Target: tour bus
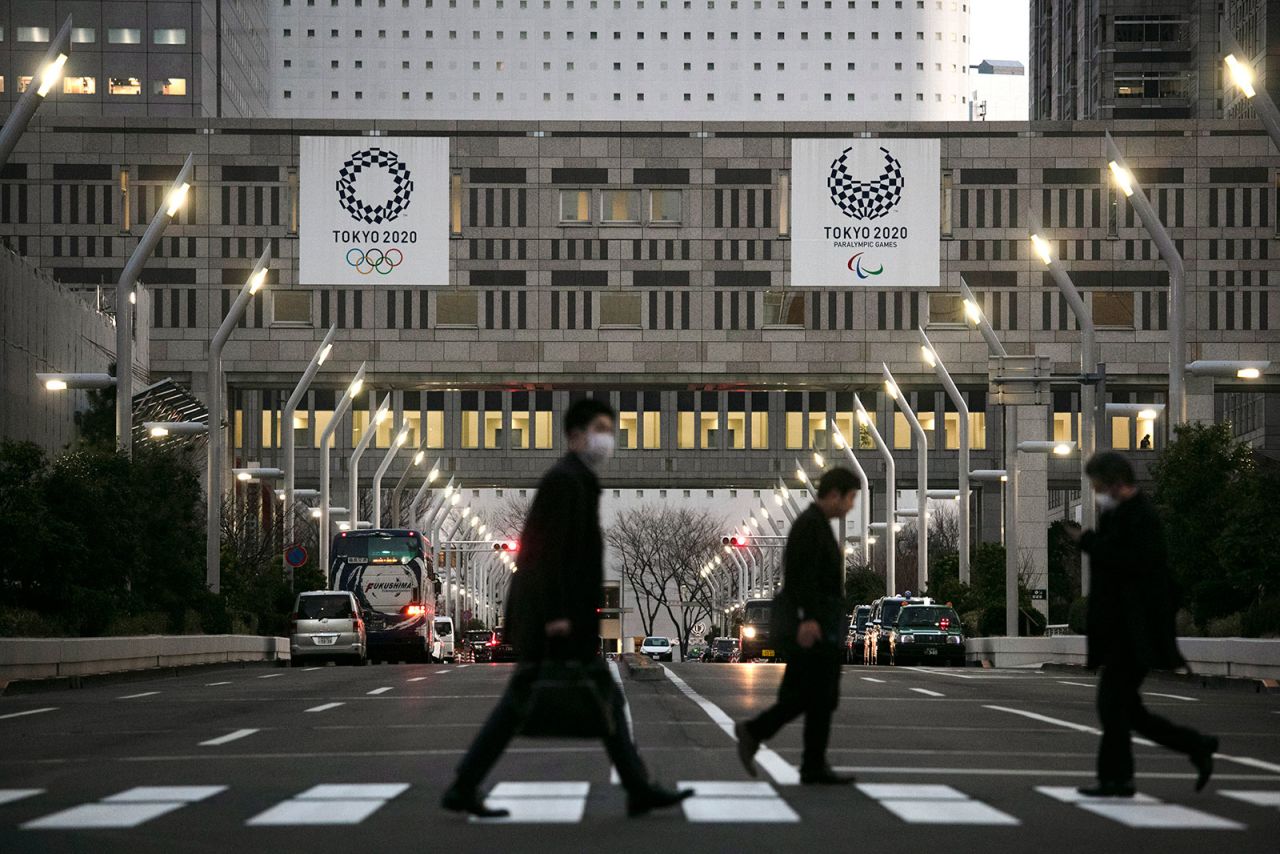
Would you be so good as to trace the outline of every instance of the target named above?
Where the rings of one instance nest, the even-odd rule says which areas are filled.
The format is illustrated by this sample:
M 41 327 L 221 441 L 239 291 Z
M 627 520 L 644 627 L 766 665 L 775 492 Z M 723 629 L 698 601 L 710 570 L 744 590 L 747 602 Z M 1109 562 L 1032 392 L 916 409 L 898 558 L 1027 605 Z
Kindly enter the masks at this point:
M 773 599 L 750 599 L 745 603 L 742 623 L 739 630 L 739 661 L 746 662 L 756 659 L 779 660 L 779 652 L 770 639 L 769 626 L 773 603 Z
M 354 593 L 365 613 L 369 659 L 398 660 L 430 660 L 433 647 L 436 592 L 434 570 L 428 558 L 425 538 L 418 531 L 395 529 L 368 529 L 338 533 L 333 540 L 328 588 Z

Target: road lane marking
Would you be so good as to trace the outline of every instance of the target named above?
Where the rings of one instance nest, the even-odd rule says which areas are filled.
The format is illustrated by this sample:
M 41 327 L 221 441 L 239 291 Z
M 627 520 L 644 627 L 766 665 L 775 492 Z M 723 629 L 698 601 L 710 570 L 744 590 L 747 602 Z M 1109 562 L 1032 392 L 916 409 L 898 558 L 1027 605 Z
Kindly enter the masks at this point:
M 577 823 L 582 821 L 590 786 L 589 782 L 569 781 L 553 782 L 499 782 L 484 800 L 489 807 L 509 810 L 510 815 L 504 818 L 484 819 L 471 816 L 470 821 L 474 823 L 494 824 L 527 823 Z
M 798 815 L 767 782 L 713 781 L 682 781 L 677 783 L 677 789 L 693 788 L 696 793 L 681 804 L 686 819 L 692 823 L 797 823 L 800 819 Z
M 624 716 L 630 736 L 634 742 L 634 730 L 633 721 L 629 704 L 621 678 L 617 661 L 609 661 L 608 664 L 612 678 L 623 698 Z M 616 767 L 611 764 L 610 773 L 610 785 L 618 785 L 622 782 Z
M 669 668 L 662 665 L 668 677 L 682 693 L 700 707 L 728 736 L 736 741 L 734 730 L 735 722 L 720 708 L 699 694 Z M 778 785 L 799 785 L 799 770 L 768 747 L 762 745 L 756 755 L 756 761 L 773 779 Z
M 344 705 L 344 702 L 332 702 L 306 709 L 305 712 L 323 712 Z
M 206 683 L 206 687 L 211 687 L 232 684 L 230 681 L 218 681 L 220 682 Z
M 324 668 L 321 666 L 314 666 L 312 667 L 302 668 L 300 672 L 309 672 L 322 669 Z
M 270 673 L 272 674 L 261 675 L 256 678 L 262 679 L 275 678 L 284 675 L 280 673 Z
M 1259 791 L 1239 790 L 1219 790 L 1218 794 L 1223 796 L 1255 805 L 1280 809 L 1280 790 Z
M 79 805 L 24 823 L 21 829 L 89 829 L 132 828 L 193 803 L 204 800 L 225 790 L 226 786 L 152 786 L 136 787 L 113 795 L 98 802 Z
M 1021 823 L 1015 818 L 950 786 L 941 784 L 879 784 L 858 784 L 860 791 L 906 822 L 912 824 L 954 824 L 1000 826 L 1016 826 Z
M 1195 698 L 1182 695 L 1154 692 L 1143 692 L 1148 696 L 1167 698 L 1190 702 L 1196 702 L 1199 701 Z
M 874 683 L 885 684 L 885 680 L 877 678 L 871 677 L 859 677 L 864 681 L 866 681 Z
M 1093 684 L 1062 680 L 1058 680 L 1059 684 L 1078 687 L 1091 688 L 1095 687 Z
M 358 824 L 409 788 L 408 784 L 324 784 L 315 786 L 249 819 L 245 824 L 252 826 L 341 825 Z
M 455 669 L 462 669 L 471 666 L 470 664 L 458 664 Z
M 380 695 L 393 689 L 388 686 L 386 687 L 381 687 L 368 691 L 366 695 Z
M 993 705 L 984 705 L 984 708 L 1015 714 L 1042 722 L 1051 724 L 1094 735 L 1101 735 L 1101 730 L 1096 728 L 1042 715 L 1028 711 Z M 1214 757 L 1220 760 L 1239 764 L 1280 774 L 1280 764 L 1269 762 L 1251 757 L 1215 753 Z M 1144 738 L 1134 737 L 1131 742 L 1145 746 L 1155 746 L 1156 743 Z
M 919 667 L 916 671 L 962 679 L 990 679 L 994 678 L 1001 679 L 1011 678 L 1010 677 L 1000 676 L 984 676 L 982 677 L 954 672 L 947 670 L 943 670 Z
M 1092 770 L 1069 770 L 1058 768 L 1032 769 L 910 766 L 902 765 L 878 766 L 841 765 L 833 769 L 838 772 L 861 774 L 948 776 L 1000 776 L 1054 778 L 1065 777 L 1085 779 L 1094 779 L 1097 773 Z M 1280 782 L 1280 776 L 1233 774 L 1215 774 L 1213 780 L 1245 781 L 1258 783 Z M 1141 772 L 1138 776 L 1143 779 L 1180 780 L 1196 780 L 1196 774 L 1184 772 Z
M 918 688 L 910 688 L 911 691 L 932 697 L 944 697 L 945 695 L 939 692 L 917 687 Z
M 252 727 L 247 729 L 240 729 L 221 736 L 200 742 L 199 746 L 217 746 L 241 739 L 260 731 L 261 730 Z
M 48 712 L 57 710 L 57 707 L 45 707 L 0 715 L 0 720 L 16 718 L 26 716 Z
M 133 699 L 156 695 L 161 692 L 155 691 L 147 691 L 123 696 L 116 698 L 122 700 Z
M 416 682 L 423 681 L 430 677 L 423 676 L 419 676 L 421 677 L 416 677 L 406 680 L 411 683 Z
M 1244 830 L 1243 824 L 1184 806 L 1164 803 L 1150 796 L 1137 795 L 1132 799 L 1098 798 L 1083 796 L 1070 787 L 1055 787 L 1039 786 L 1036 790 L 1059 801 L 1072 804 L 1086 811 L 1134 828 L 1196 829 L 1213 830 Z
M 0 805 L 8 804 L 43 793 L 45 789 L 0 789 Z

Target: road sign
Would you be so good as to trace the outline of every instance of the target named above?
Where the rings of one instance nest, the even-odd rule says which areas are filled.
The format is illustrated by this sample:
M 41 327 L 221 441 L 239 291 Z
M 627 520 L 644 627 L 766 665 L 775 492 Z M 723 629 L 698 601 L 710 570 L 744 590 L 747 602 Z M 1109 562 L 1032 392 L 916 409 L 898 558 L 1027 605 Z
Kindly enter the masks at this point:
M 293 544 L 286 549 L 284 555 L 284 559 L 289 566 L 296 569 L 306 564 L 309 557 L 307 549 L 300 544 Z
M 695 637 L 703 637 L 706 633 L 706 628 L 704 624 L 700 623 L 693 625 L 691 635 Z

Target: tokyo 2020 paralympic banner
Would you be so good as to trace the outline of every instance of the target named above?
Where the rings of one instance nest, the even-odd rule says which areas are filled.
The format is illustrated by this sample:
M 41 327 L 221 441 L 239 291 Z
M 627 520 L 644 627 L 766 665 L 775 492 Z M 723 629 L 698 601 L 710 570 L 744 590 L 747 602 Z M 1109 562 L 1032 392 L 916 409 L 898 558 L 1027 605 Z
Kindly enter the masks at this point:
M 448 284 L 448 221 L 449 175 L 447 138 L 303 137 L 300 141 L 300 279 L 303 284 L 355 285 Z
M 792 221 L 791 282 L 796 287 L 937 287 L 940 279 L 940 145 L 938 139 L 836 139 L 796 139 L 792 141 Z

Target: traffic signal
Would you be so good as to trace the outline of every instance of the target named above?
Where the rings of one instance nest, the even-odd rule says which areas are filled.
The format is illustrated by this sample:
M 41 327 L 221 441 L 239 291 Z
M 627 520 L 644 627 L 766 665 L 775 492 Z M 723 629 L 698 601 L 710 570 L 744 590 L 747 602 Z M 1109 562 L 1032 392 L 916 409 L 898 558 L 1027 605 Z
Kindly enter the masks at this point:
M 513 553 L 518 551 L 518 542 L 514 540 L 494 541 L 493 548 L 495 552 L 511 552 Z
M 738 534 L 731 534 L 722 537 L 722 545 L 738 548 L 747 548 L 749 545 L 748 537 Z

